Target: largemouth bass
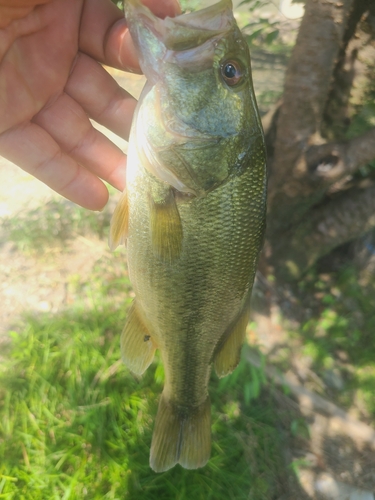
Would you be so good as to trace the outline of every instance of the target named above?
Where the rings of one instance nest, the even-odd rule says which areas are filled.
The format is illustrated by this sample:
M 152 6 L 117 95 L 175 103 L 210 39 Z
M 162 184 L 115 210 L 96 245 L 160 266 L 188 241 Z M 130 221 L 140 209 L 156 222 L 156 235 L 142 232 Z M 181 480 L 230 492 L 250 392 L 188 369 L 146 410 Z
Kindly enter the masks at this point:
M 139 56 L 141 67 L 148 80 L 139 101 L 133 122 L 129 146 L 126 189 L 113 215 L 110 233 L 111 249 L 126 241 L 129 275 L 136 295 L 120 340 L 123 362 L 136 374 L 142 374 L 151 363 L 156 349 L 160 349 L 165 371 L 165 385 L 160 400 L 151 444 L 150 465 L 156 472 L 165 471 L 178 463 L 189 470 L 204 466 L 210 457 L 211 443 L 211 423 L 208 385 L 212 364 L 219 377 L 227 375 L 237 366 L 248 320 L 250 298 L 258 257 L 264 234 L 266 201 L 265 145 L 252 85 L 249 49 L 233 17 L 231 0 L 225 0 L 200 11 L 162 20 L 156 17 L 138 0 L 125 0 L 125 16 Z

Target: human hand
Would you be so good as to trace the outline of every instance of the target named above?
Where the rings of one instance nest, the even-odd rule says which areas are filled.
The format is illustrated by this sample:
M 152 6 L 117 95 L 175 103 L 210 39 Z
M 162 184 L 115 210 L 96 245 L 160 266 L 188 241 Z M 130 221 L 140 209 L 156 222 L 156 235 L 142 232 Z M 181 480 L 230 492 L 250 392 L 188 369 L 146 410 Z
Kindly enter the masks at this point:
M 140 72 L 138 61 L 122 12 L 109 0 L 0 0 L 0 155 L 7 158 L 48 185 L 63 196 L 87 208 L 95 210 L 103 208 L 108 199 L 108 192 L 101 178 L 121 190 L 125 187 L 126 156 L 109 139 L 92 127 L 89 117 L 97 121 L 123 138 L 128 139 L 132 117 L 136 104 L 135 99 L 118 85 L 98 62 L 124 70 Z M 158 17 L 173 16 L 179 12 L 178 0 L 142 0 Z

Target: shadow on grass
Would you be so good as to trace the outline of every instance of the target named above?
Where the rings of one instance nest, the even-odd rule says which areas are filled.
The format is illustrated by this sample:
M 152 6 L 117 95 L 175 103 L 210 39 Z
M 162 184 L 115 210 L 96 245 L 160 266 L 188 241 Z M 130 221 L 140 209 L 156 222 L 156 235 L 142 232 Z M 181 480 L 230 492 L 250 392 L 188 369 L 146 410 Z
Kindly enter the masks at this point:
M 373 279 L 365 287 L 359 283 L 358 273 L 353 266 L 345 266 L 336 273 L 321 275 L 312 279 L 312 283 L 307 285 L 309 294 L 318 297 L 318 305 L 317 310 L 311 318 L 303 324 L 298 333 L 304 340 L 303 354 L 310 357 L 313 362 L 312 369 L 323 377 L 335 398 L 347 409 L 355 402 L 366 409 L 366 418 L 375 421 L 375 401 L 373 395 L 375 383 L 375 339 L 374 335 L 375 323 L 375 285 Z M 335 378 L 331 381 L 333 373 Z
M 36 500 L 49 498 L 64 499 L 216 499 L 278 499 L 285 493 L 290 473 L 282 458 L 277 415 L 270 396 L 265 392 L 257 399 L 251 401 L 251 393 L 244 393 L 243 382 L 251 376 L 249 367 L 244 361 L 231 377 L 218 381 L 216 376 L 211 385 L 213 446 L 211 459 L 204 469 L 189 472 L 178 466 L 163 474 L 155 474 L 148 466 L 149 447 L 158 397 L 162 390 L 163 369 L 157 359 L 139 381 L 120 362 L 119 335 L 127 313 L 107 305 L 89 311 L 69 311 L 59 315 L 28 316 L 12 335 L 12 341 L 4 363 L 0 367 L 0 497 L 7 499 L 19 498 Z
M 292 422 L 283 425 L 298 430 L 299 421 L 310 430 L 309 437 L 292 436 L 288 443 L 295 457 L 301 457 L 300 464 L 305 476 L 309 478 L 309 485 L 316 488 L 324 483 L 328 492 L 324 498 L 357 498 L 370 496 L 375 487 L 374 450 L 373 434 L 375 415 L 374 389 L 375 385 L 375 283 L 373 277 L 365 275 L 366 281 L 352 265 L 345 264 L 332 271 L 332 258 L 325 267 L 325 272 L 312 270 L 298 284 L 275 287 L 271 298 L 268 302 L 271 307 L 273 301 L 280 306 L 286 335 L 279 342 L 275 328 L 272 349 L 268 353 L 282 373 L 291 370 L 300 384 L 312 394 L 323 397 L 327 404 L 326 408 L 314 403 L 314 398 L 308 398 L 297 406 L 291 398 L 280 397 L 282 406 L 290 405 L 294 417 Z M 256 296 L 252 307 L 267 318 L 271 312 L 266 309 L 267 301 Z M 362 425 L 349 424 L 353 418 L 368 425 L 365 434 L 361 434 Z M 330 402 L 347 411 L 347 420 L 344 412 L 335 412 L 334 408 L 327 409 Z M 339 487 L 345 489 L 346 493 L 338 492 Z M 268 324 L 269 331 L 272 327 L 271 319 Z M 355 492 L 355 487 L 363 491 Z

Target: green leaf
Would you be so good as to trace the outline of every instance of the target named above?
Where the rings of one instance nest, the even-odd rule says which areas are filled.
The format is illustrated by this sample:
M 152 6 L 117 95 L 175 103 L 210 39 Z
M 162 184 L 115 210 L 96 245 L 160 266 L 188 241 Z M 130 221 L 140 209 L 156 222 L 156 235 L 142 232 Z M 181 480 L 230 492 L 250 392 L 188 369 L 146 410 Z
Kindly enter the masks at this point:
M 271 44 L 274 40 L 275 41 L 279 34 L 279 29 L 275 29 L 275 30 L 271 32 L 266 36 L 265 40 L 267 44 Z

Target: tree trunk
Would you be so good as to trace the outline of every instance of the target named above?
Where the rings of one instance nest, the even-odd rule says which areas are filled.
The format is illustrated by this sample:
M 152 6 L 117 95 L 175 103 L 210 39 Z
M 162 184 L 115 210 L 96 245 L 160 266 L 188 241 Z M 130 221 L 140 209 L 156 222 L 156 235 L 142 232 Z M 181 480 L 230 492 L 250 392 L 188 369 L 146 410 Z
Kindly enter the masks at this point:
M 290 232 L 285 232 L 276 249 L 278 253 L 277 262 L 281 270 L 276 270 L 276 274 L 285 280 L 298 278 L 319 258 L 325 255 L 338 246 L 351 240 L 359 238 L 363 233 L 375 228 L 375 184 L 367 187 L 356 187 L 340 193 L 329 202 L 310 211 L 308 217 Z
M 375 127 L 353 139 L 345 140 L 348 118 L 349 97 L 355 77 L 354 67 L 357 59 L 359 43 L 355 40 L 359 32 L 359 25 L 365 20 L 372 20 L 373 0 L 307 0 L 305 12 L 287 71 L 283 99 L 266 120 L 266 139 L 269 155 L 269 206 L 267 238 L 269 253 L 269 262 L 273 265 L 276 275 L 285 279 L 297 279 L 318 259 L 339 245 L 358 237 L 375 226 L 375 185 L 370 181 L 364 186 L 353 181 L 352 176 L 362 166 L 375 159 Z M 361 34 L 362 38 L 371 39 L 371 35 Z

